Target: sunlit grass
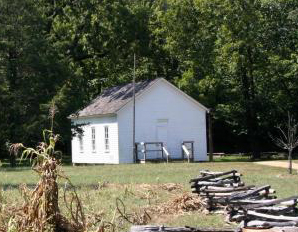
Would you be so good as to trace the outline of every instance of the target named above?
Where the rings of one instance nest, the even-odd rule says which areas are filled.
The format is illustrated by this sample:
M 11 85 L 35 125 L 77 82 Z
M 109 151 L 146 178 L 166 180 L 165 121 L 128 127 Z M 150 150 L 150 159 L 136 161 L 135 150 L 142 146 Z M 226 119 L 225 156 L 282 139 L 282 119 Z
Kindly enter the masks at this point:
M 278 197 L 286 197 L 294 195 L 298 195 L 298 176 L 296 170 L 294 175 L 289 175 L 286 169 L 259 165 L 249 162 L 219 162 L 209 163 L 175 163 L 112 165 L 67 166 L 64 166 L 63 169 L 65 173 L 71 180 L 77 188 L 78 193 L 81 198 L 87 215 L 102 214 L 106 221 L 115 220 L 115 203 L 117 198 L 122 199 L 128 212 L 132 212 L 149 204 L 156 205 L 167 201 L 171 198 L 184 192 L 190 192 L 189 179 L 198 175 L 200 170 L 207 169 L 217 171 L 224 171 L 235 169 L 244 175 L 241 179 L 247 184 L 264 185 L 269 184 L 276 190 Z M 21 204 L 22 200 L 17 186 L 22 183 L 33 185 L 37 182 L 37 175 L 27 167 L 21 167 L 16 169 L 6 168 L 0 168 L 0 184 L 4 190 L 1 194 L 1 201 L 8 204 L 11 202 Z M 153 218 L 151 223 L 162 224 L 176 226 L 193 226 L 220 227 L 224 226 L 223 215 L 206 215 L 196 212 L 179 215 L 166 215 L 157 218 Z M 171 192 L 156 188 L 152 191 L 142 187 L 142 184 L 149 184 L 153 186 L 161 185 L 165 183 L 174 183 L 181 184 L 182 188 L 180 192 Z M 62 197 L 64 182 L 60 181 L 60 196 Z M 126 224 L 126 229 L 131 225 Z

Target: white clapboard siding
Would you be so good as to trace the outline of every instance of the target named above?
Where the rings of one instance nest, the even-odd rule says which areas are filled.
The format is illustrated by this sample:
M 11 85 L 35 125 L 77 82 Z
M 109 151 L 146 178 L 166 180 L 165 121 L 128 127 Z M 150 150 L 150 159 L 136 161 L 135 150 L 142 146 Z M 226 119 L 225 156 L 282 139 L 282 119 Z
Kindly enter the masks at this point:
M 171 159 L 178 159 L 182 157 L 181 148 L 182 141 L 194 141 L 194 161 L 207 161 L 206 128 L 206 109 L 197 104 L 165 81 L 159 81 L 140 96 L 136 98 L 136 142 L 152 142 L 157 141 L 157 126 L 159 125 L 167 127 L 167 148 Z M 118 112 L 119 146 L 119 163 L 133 163 L 132 147 L 132 102 L 130 102 Z
M 115 164 L 119 163 L 118 134 L 118 125 L 116 116 L 109 116 L 105 117 L 83 118 L 76 119 L 72 119 L 72 124 L 86 124 L 81 127 L 83 131 L 83 152 L 80 151 L 80 145 L 78 136 L 73 137 L 72 142 L 72 163 L 115 163 Z M 105 151 L 105 136 L 104 127 L 108 125 L 109 131 L 109 151 Z M 93 126 L 95 129 L 95 151 L 92 150 L 92 134 L 91 129 Z

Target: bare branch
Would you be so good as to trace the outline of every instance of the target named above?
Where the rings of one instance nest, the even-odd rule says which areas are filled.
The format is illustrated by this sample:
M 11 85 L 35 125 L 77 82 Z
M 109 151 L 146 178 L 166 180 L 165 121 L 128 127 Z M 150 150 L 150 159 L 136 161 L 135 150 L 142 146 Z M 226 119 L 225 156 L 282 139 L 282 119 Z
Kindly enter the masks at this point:
M 276 127 L 278 129 L 279 133 L 279 137 L 275 138 L 274 138 L 270 135 L 271 138 L 275 144 L 279 147 L 283 149 L 288 150 L 289 166 L 289 172 L 292 173 L 292 152 L 298 145 L 297 127 L 298 125 L 293 117 L 293 115 L 292 117 L 288 111 L 288 119 L 285 128 L 282 128 L 280 125 Z

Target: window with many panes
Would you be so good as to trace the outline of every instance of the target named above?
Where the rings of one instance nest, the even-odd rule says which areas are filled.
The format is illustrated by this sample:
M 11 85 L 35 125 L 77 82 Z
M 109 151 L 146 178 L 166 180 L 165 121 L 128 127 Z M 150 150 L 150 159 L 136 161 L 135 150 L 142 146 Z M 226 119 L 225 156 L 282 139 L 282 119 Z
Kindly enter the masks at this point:
M 78 135 L 79 143 L 79 148 L 80 152 L 83 152 L 84 148 L 83 143 L 83 137 L 80 133 L 80 135 Z
M 104 136 L 105 134 L 104 138 L 105 150 L 107 152 L 109 152 L 110 148 L 109 143 L 109 128 L 110 127 L 106 126 L 104 128 Z
M 91 137 L 92 147 L 92 151 L 95 152 L 96 150 L 96 140 L 95 127 L 92 127 L 91 130 Z

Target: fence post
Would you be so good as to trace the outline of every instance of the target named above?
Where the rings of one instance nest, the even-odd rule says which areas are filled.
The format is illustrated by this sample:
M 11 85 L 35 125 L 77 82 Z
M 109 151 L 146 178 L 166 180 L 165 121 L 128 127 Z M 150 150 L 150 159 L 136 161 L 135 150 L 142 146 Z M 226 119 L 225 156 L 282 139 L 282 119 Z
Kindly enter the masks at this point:
M 166 158 L 168 164 L 169 161 L 169 156 L 168 154 Z
M 191 145 L 191 153 L 192 157 L 191 157 L 193 161 L 194 159 L 194 142 L 192 142 Z
M 190 154 L 189 152 L 188 159 L 188 163 L 190 163 Z
M 163 146 L 163 142 L 161 142 L 160 146 L 161 144 L 161 148 L 162 160 L 164 159 L 164 155 Z
M 144 141 L 144 163 L 146 160 L 146 143 Z
M 209 155 L 209 161 L 212 162 L 213 162 L 213 142 L 212 127 L 212 121 L 211 108 L 208 114 L 207 112 L 208 118 L 208 139 Z
M 182 160 L 184 160 L 184 152 L 183 148 L 184 142 L 182 142 L 181 147 L 182 156 Z
M 138 159 L 138 143 L 135 143 L 134 147 L 135 159 L 135 163 L 137 163 Z

